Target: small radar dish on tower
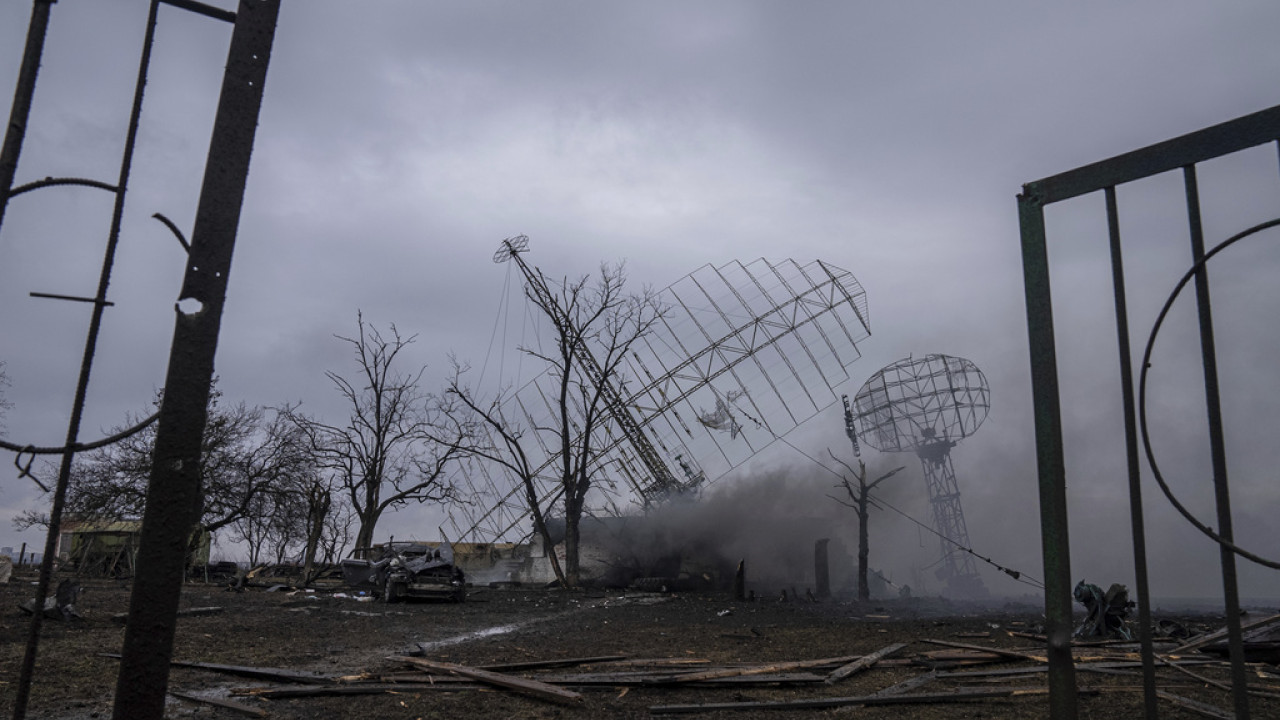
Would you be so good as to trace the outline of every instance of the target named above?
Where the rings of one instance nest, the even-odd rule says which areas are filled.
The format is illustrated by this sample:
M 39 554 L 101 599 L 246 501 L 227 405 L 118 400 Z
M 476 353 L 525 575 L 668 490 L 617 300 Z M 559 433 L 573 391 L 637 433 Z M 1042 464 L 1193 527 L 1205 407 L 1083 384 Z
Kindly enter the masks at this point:
M 981 371 L 968 359 L 940 354 L 931 354 L 919 359 L 909 357 L 885 367 L 869 378 L 855 396 L 854 407 L 862 441 L 883 452 L 915 452 L 921 460 L 929 492 L 935 529 L 941 537 L 944 561 L 938 575 L 957 596 L 982 597 L 987 594 L 971 556 L 959 549 L 969 549 L 969 541 L 950 453 L 951 448 L 977 430 L 988 414 L 990 403 L 989 387 Z

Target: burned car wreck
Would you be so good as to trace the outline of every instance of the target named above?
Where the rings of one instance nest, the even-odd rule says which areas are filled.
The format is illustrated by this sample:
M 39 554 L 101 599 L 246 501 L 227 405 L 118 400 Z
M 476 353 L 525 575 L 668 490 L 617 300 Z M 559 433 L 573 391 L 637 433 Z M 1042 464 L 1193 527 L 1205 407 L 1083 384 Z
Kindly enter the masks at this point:
M 343 576 L 347 585 L 356 590 L 368 590 L 381 596 L 385 602 L 395 602 L 405 599 L 414 598 L 460 602 L 466 600 L 465 579 L 462 570 L 454 565 L 452 547 L 448 542 L 437 545 L 415 542 L 389 542 L 370 548 L 356 548 L 341 564 Z

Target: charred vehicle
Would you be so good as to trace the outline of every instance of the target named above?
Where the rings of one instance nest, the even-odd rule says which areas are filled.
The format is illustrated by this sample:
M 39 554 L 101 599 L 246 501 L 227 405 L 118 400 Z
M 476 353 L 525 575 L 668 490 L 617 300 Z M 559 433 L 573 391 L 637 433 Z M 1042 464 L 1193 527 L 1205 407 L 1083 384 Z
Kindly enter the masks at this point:
M 463 572 L 453 564 L 453 550 L 449 543 L 442 543 L 438 546 L 414 542 L 390 542 L 370 548 L 356 548 L 341 564 L 344 580 L 351 588 L 370 590 L 380 595 L 385 602 L 394 602 L 408 598 L 420 598 L 461 602 L 465 600 L 465 578 Z

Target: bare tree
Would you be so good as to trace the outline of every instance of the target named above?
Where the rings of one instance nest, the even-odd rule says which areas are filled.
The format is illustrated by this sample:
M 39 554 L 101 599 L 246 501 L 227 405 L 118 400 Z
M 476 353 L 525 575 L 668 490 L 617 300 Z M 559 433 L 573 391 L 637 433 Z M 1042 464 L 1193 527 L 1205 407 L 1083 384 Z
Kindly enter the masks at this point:
M 387 337 L 365 322 L 361 313 L 357 315 L 358 334 L 354 337 L 336 336 L 352 346 L 360 373 L 353 380 L 330 370 L 326 374 L 346 402 L 350 414 L 344 425 L 330 425 L 297 412 L 290 413 L 295 424 L 305 433 L 317 460 L 344 491 L 358 520 L 357 547 L 372 546 L 377 522 L 388 508 L 404 506 L 412 502 L 443 502 L 454 497 L 448 474 L 451 464 L 461 457 L 461 443 L 431 429 L 443 413 L 440 398 L 423 394 L 418 385 L 426 366 L 410 374 L 401 373 L 397 359 L 417 336 L 403 337 L 392 324 Z
M 20 532 L 33 528 L 42 528 L 47 530 L 50 522 L 48 513 L 29 509 L 21 511 L 12 518 L 12 524 L 15 530 Z
M 472 432 L 471 453 L 502 465 L 522 481 L 535 528 L 550 549 L 552 539 L 545 523 L 549 508 L 541 508 L 536 476 L 540 468 L 531 465 L 531 457 L 542 457 L 525 444 L 540 440 L 552 453 L 551 464 L 561 492 L 565 525 L 565 562 L 562 570 L 551 552 L 553 567 L 561 583 L 572 588 L 580 584 L 580 521 L 595 478 L 599 450 L 596 444 L 619 413 L 626 413 L 617 390 L 624 384 L 624 361 L 631 348 L 645 336 L 664 313 L 654 291 L 646 286 L 639 294 L 625 294 L 625 265 L 601 265 L 597 274 L 572 281 L 565 278 L 554 292 L 536 268 L 526 289 L 527 298 L 542 310 L 551 323 L 554 338 L 549 350 L 522 346 L 521 351 L 544 362 L 550 380 L 547 394 L 554 416 L 543 426 L 529 428 L 511 420 L 501 412 L 506 399 L 501 391 L 489 404 L 479 401 L 461 380 L 466 369 L 455 363 L 455 372 L 446 392 L 472 414 L 469 430 L 486 429 L 484 433 Z
M 865 463 L 859 458 L 857 470 L 832 454 L 833 458 L 847 469 L 857 482 L 856 488 L 848 477 L 842 477 L 839 487 L 843 487 L 849 498 L 849 502 L 834 496 L 828 496 L 837 502 L 855 510 L 859 521 L 858 572 L 858 600 L 870 600 L 870 591 L 868 581 L 869 537 L 869 507 L 879 507 L 869 493 L 881 483 L 905 468 L 899 467 L 868 483 Z
M 341 497 L 335 497 L 331 495 L 333 502 L 323 519 L 323 526 L 318 540 L 316 553 L 323 563 L 330 564 L 338 562 L 345 548 L 351 544 L 353 536 L 351 531 L 355 521 L 355 515 L 350 506 L 343 501 Z
M 201 452 L 201 507 L 199 529 L 212 532 L 228 526 L 264 507 L 273 505 L 303 478 L 313 475 L 316 470 L 295 428 L 283 416 L 241 403 L 227 408 L 220 407 L 220 393 L 213 392 Z M 121 441 L 78 456 L 72 469 L 66 511 L 83 519 L 116 520 L 141 517 L 151 468 L 155 429 L 153 425 Z M 137 422 L 131 417 L 125 425 Z
M 326 527 L 325 523 L 332 509 L 332 494 L 329 485 L 318 480 L 310 484 L 303 499 L 304 516 L 303 523 L 305 538 L 303 553 L 303 573 L 304 583 L 308 584 L 312 581 L 316 557 Z

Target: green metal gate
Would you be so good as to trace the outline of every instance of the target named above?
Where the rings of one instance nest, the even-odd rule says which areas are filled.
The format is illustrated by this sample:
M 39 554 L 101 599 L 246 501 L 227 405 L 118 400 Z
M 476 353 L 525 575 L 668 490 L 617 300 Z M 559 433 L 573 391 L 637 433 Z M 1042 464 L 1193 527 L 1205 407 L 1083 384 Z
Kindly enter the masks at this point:
M 1103 192 L 1107 217 L 1126 443 L 1131 516 L 1143 664 L 1145 713 L 1148 718 L 1157 717 L 1150 607 L 1140 479 L 1142 452 L 1146 454 L 1148 466 L 1176 508 L 1211 541 L 1219 544 L 1232 673 L 1234 712 L 1239 719 L 1249 717 L 1240 622 L 1236 556 L 1278 569 L 1280 565 L 1234 545 L 1207 261 L 1226 247 L 1280 224 L 1280 218 L 1245 228 L 1206 252 L 1196 168 L 1199 163 L 1280 139 L 1280 110 L 1279 106 L 1024 185 L 1018 198 L 1034 407 L 1046 598 L 1051 717 L 1060 719 L 1077 718 L 1076 685 L 1071 653 L 1072 602 L 1061 396 L 1059 391 L 1048 246 L 1044 210 L 1047 205 L 1089 194 Z M 1195 288 L 1218 529 L 1217 533 L 1190 515 L 1167 489 L 1151 452 L 1145 419 L 1145 383 L 1152 342 L 1172 302 L 1189 282 Z M 1132 359 L 1116 187 L 1172 170 L 1182 172 L 1186 199 L 1186 219 L 1191 241 L 1193 264 L 1175 288 L 1156 323 L 1136 379 Z

